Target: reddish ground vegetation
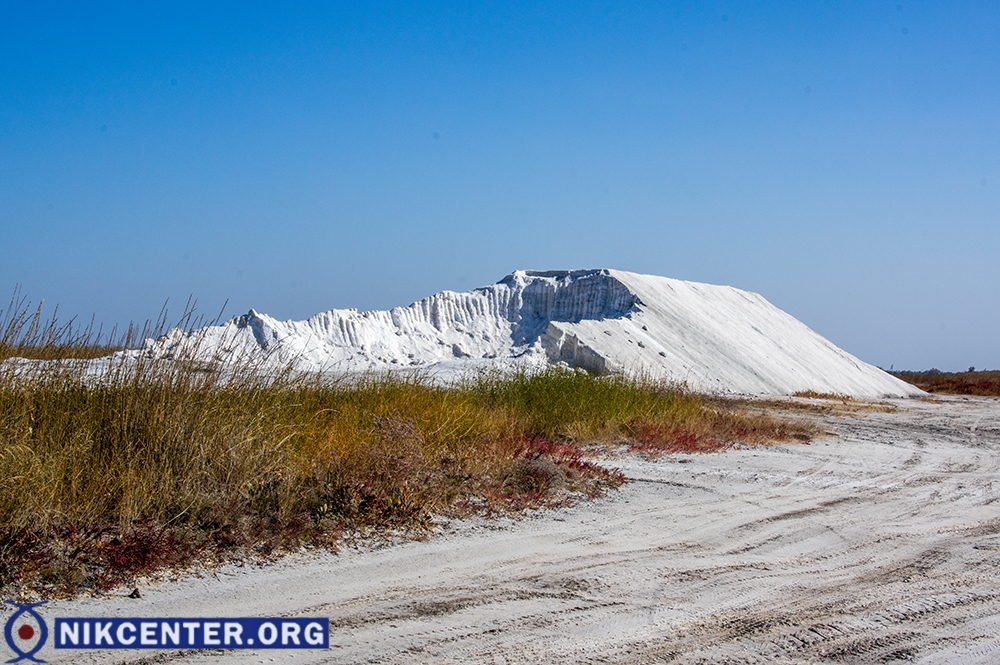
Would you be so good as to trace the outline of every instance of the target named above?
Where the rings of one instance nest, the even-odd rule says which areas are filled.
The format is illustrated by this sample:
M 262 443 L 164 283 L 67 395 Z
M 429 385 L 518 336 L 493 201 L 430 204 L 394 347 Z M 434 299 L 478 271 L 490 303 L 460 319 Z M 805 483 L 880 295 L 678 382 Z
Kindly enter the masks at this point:
M 661 423 L 633 422 L 629 427 L 633 441 L 630 446 L 634 449 L 641 452 L 672 453 L 698 453 L 719 451 L 727 447 L 727 443 L 715 433 L 706 433 L 680 429 L 670 424 Z

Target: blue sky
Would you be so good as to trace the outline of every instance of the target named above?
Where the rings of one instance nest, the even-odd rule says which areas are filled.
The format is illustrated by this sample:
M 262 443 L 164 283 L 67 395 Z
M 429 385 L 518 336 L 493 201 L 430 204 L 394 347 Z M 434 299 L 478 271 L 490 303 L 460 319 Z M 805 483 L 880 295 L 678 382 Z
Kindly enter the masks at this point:
M 1000 367 L 1000 5 L 991 2 L 335 3 L 130 3 L 89 6 L 38 2 L 0 4 L 0 293 L 20 284 L 29 297 L 108 324 L 155 317 L 168 297 L 177 314 L 192 293 L 206 315 L 260 310 L 281 318 L 302 318 L 333 307 L 388 308 L 446 289 L 463 290 L 496 281 L 514 269 L 609 267 L 753 289 L 866 362 L 899 368 Z

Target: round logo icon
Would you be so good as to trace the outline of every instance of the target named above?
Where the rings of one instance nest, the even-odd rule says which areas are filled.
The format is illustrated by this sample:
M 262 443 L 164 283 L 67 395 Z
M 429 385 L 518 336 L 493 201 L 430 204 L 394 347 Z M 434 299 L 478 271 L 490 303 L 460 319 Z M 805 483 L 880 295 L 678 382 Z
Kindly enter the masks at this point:
M 21 604 L 5 601 L 17 609 L 7 620 L 4 627 L 4 636 L 7 644 L 17 656 L 5 663 L 16 663 L 26 659 L 36 663 L 45 663 L 46 661 L 36 658 L 35 654 L 44 646 L 48 635 L 48 628 L 42 616 L 37 613 L 34 608 L 46 603 Z

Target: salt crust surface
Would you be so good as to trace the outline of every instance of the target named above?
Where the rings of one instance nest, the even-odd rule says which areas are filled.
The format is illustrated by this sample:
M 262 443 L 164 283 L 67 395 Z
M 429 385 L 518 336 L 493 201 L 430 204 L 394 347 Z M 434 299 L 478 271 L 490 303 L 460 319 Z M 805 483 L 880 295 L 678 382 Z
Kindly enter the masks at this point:
M 280 321 L 253 310 L 222 325 L 203 328 L 190 333 L 174 330 L 157 340 L 148 340 L 143 354 L 161 359 L 189 354 L 207 362 L 237 356 L 266 357 L 266 362 L 306 371 L 349 372 L 416 369 L 444 381 L 475 368 L 541 367 L 554 362 L 602 373 L 627 373 L 685 383 L 692 390 L 725 394 L 778 395 L 810 390 L 866 398 L 920 396 L 919 390 L 845 352 L 757 294 L 727 286 L 718 286 L 608 269 L 570 271 L 517 271 L 496 283 L 467 292 L 443 291 L 405 307 L 385 311 L 329 310 L 302 321 Z

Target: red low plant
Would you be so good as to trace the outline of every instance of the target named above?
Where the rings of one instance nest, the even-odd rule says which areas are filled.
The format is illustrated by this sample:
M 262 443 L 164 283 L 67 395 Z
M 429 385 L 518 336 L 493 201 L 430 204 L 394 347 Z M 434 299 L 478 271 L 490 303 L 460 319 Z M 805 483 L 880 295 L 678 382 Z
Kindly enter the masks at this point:
M 630 447 L 636 450 L 646 452 L 671 453 L 689 453 L 714 452 L 723 449 L 728 445 L 713 433 L 701 433 L 676 427 L 672 424 L 633 421 L 626 427 L 631 440 Z

